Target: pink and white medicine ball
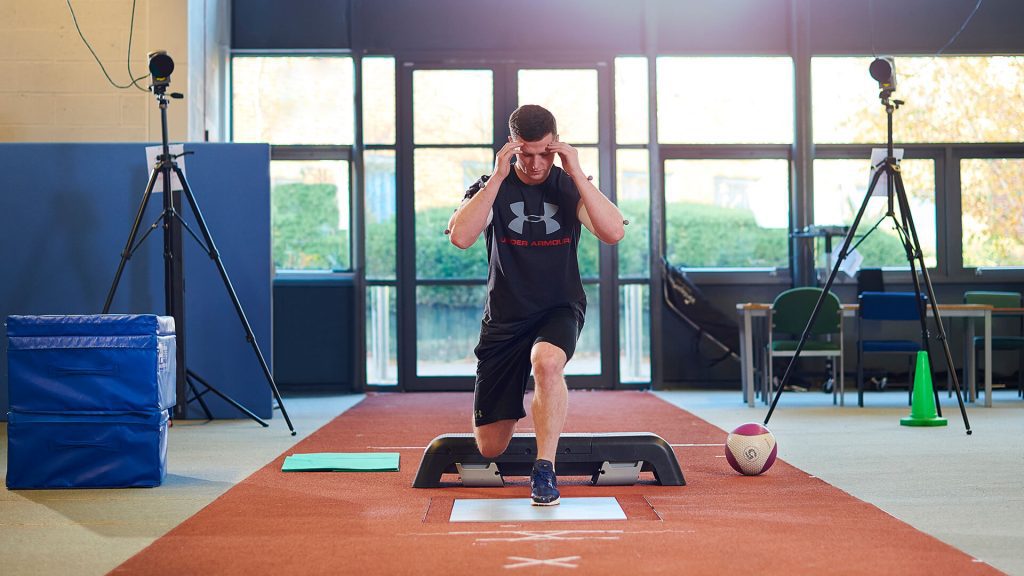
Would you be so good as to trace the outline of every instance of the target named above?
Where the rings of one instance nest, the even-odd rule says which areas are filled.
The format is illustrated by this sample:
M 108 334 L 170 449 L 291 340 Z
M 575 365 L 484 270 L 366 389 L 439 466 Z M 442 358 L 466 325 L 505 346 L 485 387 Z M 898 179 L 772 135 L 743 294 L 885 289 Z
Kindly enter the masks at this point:
M 765 427 L 757 423 L 746 423 L 736 428 L 728 435 L 725 445 L 726 458 L 733 469 L 745 475 L 758 475 L 765 472 L 774 464 L 777 454 L 777 446 L 773 434 Z

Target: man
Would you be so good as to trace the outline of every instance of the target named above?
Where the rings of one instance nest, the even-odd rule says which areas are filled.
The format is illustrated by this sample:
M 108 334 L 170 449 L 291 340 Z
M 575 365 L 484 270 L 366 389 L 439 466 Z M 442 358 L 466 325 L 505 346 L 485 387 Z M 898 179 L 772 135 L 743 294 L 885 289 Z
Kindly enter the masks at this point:
M 558 440 L 566 418 L 568 395 L 563 370 L 572 355 L 584 321 L 586 301 L 576 257 L 582 225 L 606 244 L 616 244 L 624 235 L 624 220 L 618 209 L 593 185 L 580 166 L 577 149 L 559 140 L 555 119 L 549 111 L 537 105 L 523 105 L 510 115 L 508 141 L 497 153 L 492 175 L 482 177 L 467 190 L 464 201 L 449 220 L 450 241 L 461 249 L 469 248 L 484 231 L 488 250 L 488 294 L 476 354 L 478 361 L 475 392 L 474 433 L 481 455 L 494 459 L 506 450 L 519 418 L 526 417 L 523 402 L 531 369 L 534 375 L 535 393 L 531 405 L 537 441 L 537 459 L 531 475 L 531 495 L 534 505 L 556 505 L 559 498 L 554 464 Z M 553 165 L 557 154 L 562 168 Z

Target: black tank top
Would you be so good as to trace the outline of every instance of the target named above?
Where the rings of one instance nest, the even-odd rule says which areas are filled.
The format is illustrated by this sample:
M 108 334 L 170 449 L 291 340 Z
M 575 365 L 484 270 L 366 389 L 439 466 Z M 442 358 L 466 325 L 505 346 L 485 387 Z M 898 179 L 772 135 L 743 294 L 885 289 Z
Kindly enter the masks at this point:
M 548 311 L 559 308 L 572 309 L 582 327 L 586 306 L 586 299 L 580 276 L 577 254 L 582 226 L 576 212 L 580 197 L 576 186 L 564 171 L 556 165 L 542 184 L 527 185 L 519 179 L 514 166 L 502 184 L 492 207 L 492 219 L 484 230 L 488 256 L 488 294 L 483 321 L 485 325 L 497 328 L 514 325 Z M 484 176 L 467 190 L 465 198 L 470 198 L 485 186 L 488 177 Z

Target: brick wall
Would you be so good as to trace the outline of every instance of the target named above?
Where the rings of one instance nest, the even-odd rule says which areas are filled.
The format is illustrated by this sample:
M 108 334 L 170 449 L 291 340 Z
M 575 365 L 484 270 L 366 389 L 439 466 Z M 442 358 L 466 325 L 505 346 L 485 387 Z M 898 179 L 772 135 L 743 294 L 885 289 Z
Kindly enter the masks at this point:
M 0 141 L 13 142 L 110 141 L 115 142 L 160 141 L 160 110 L 152 94 L 134 89 L 118 89 L 109 84 L 76 30 L 66 0 L 0 0 Z M 137 0 L 130 67 L 136 77 L 148 73 L 146 53 L 158 49 L 166 50 L 174 59 L 175 65 L 170 91 L 188 94 L 188 35 L 187 0 Z M 128 84 L 127 55 L 132 0 L 71 0 L 81 30 L 116 83 Z M 182 100 L 172 100 L 168 110 L 169 135 L 172 142 L 185 139 L 189 111 Z

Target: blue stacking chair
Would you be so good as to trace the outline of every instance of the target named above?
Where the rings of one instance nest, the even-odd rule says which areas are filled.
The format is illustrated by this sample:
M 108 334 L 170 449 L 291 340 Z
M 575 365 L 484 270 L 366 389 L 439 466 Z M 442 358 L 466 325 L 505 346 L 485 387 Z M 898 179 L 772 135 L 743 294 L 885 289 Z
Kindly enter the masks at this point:
M 857 370 L 858 405 L 863 407 L 864 380 L 864 357 L 868 354 L 904 354 L 910 356 L 910 371 L 912 372 L 917 353 L 923 349 L 920 341 L 905 339 L 885 339 L 865 338 L 867 332 L 876 333 L 882 325 L 901 322 L 919 325 L 920 313 L 916 294 L 912 292 L 863 292 L 859 297 L 858 322 L 858 347 Z M 909 382 L 913 382 L 912 374 Z

